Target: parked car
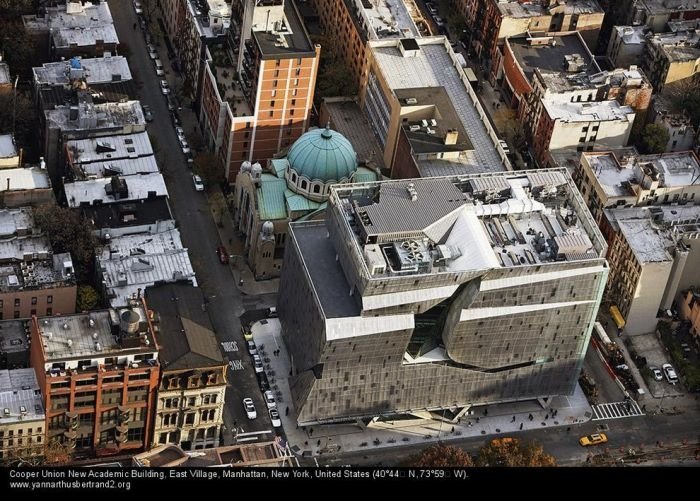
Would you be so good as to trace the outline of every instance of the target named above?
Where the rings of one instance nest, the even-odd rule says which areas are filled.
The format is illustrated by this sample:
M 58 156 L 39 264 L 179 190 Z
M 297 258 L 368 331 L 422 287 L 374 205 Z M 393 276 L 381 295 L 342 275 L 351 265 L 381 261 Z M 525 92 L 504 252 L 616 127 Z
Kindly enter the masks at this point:
M 171 114 L 171 118 L 174 126 L 181 126 L 182 124 L 181 120 L 178 113 L 176 112 L 172 112 Z
M 156 48 L 150 43 L 148 43 L 147 46 L 149 57 L 152 60 L 158 59 L 158 54 Z
M 160 59 L 156 58 L 155 60 L 154 58 L 154 64 L 157 77 L 158 76 L 164 76 L 165 74 L 165 70 L 163 65 Z
M 143 114 L 146 121 L 147 122 L 152 122 L 153 120 L 153 114 L 151 109 L 149 105 L 142 105 Z
M 252 340 L 247 340 L 246 342 L 248 351 L 250 355 L 256 355 L 257 353 L 257 347 L 254 341 Z
M 141 3 L 138 1 L 134 1 L 133 4 L 135 11 L 136 14 L 138 15 L 142 15 L 143 13 L 143 11 Z
M 220 245 L 217 249 L 217 254 L 219 259 L 222 264 L 228 264 L 229 262 L 229 256 L 228 252 L 224 246 Z
M 587 446 L 596 445 L 608 442 L 607 434 L 601 433 L 599 434 L 594 434 L 586 436 L 580 438 L 579 443 L 583 446 Z
M 650 371 L 651 371 L 653 376 L 656 381 L 662 381 L 663 379 L 663 375 L 661 371 L 658 367 L 649 367 Z
M 190 152 L 189 144 L 187 143 L 186 139 L 182 138 L 179 138 L 179 141 L 181 149 L 184 154 L 186 154 Z
M 204 191 L 204 185 L 202 180 L 201 177 L 196 174 L 192 176 L 193 180 L 193 183 L 196 191 Z
M 282 425 L 279 413 L 276 409 L 269 409 L 269 414 L 271 421 L 273 427 L 281 427 Z
M 250 398 L 244 398 L 243 400 L 243 404 L 247 417 L 252 420 L 257 418 L 257 413 L 252 399 Z
M 667 380 L 669 384 L 675 385 L 678 381 L 678 377 L 676 372 L 672 365 L 667 363 L 662 365 L 662 369 Z
M 177 107 L 177 103 L 173 95 L 168 95 L 166 99 L 167 99 L 167 104 L 168 108 L 171 112 L 175 111 Z
M 165 95 L 169 95 L 170 93 L 170 88 L 168 82 L 165 80 L 161 80 L 160 82 L 160 86 L 162 94 Z
M 179 126 L 175 126 L 175 131 L 179 139 L 186 139 L 185 133 L 183 128 Z
M 267 408 L 270 409 L 276 408 L 276 404 L 272 390 L 268 390 L 264 392 L 264 398 Z
M 186 163 L 187 161 L 188 165 L 190 168 L 194 161 L 194 157 L 191 150 L 190 152 L 185 153 Z
M 256 373 L 260 373 L 264 372 L 262 361 L 259 355 L 255 354 L 257 355 L 253 355 L 254 367 Z
M 264 372 L 262 373 L 256 373 L 256 374 L 258 381 L 260 390 L 264 392 L 270 389 L 269 383 L 266 376 Z

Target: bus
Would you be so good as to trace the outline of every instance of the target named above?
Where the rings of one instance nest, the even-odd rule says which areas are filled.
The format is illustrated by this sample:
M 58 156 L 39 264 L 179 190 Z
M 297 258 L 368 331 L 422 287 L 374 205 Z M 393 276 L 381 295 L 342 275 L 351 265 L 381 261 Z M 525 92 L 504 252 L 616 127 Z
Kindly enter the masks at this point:
M 610 355 L 611 351 L 616 348 L 615 344 L 611 341 L 604 328 L 600 322 L 595 322 L 593 331 L 596 340 L 599 346 L 606 354 Z
M 626 322 L 620 311 L 616 305 L 612 305 L 609 310 L 610 314 L 618 329 L 620 331 L 625 327 Z

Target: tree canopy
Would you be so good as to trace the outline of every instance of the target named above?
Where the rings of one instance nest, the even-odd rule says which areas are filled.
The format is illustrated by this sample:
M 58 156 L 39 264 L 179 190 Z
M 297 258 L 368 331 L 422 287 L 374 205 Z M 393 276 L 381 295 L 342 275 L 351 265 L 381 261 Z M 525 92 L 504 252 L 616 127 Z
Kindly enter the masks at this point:
M 640 137 L 638 147 L 641 153 L 646 154 L 664 153 L 670 137 L 668 130 L 660 124 L 651 123 L 646 125 Z
M 554 457 L 544 452 L 542 445 L 535 442 L 523 443 L 518 439 L 512 438 L 502 438 L 493 440 L 481 448 L 478 454 L 476 462 L 476 466 L 497 466 L 520 467 L 548 467 L 557 465 Z
M 438 444 L 429 447 L 423 450 L 420 454 L 408 460 L 408 466 L 425 468 L 436 467 L 468 467 L 475 466 L 471 456 L 463 450 L 457 447 L 443 444 Z
M 17 149 L 24 148 L 24 160 L 34 163 L 38 161 L 37 144 L 37 133 L 36 129 L 38 121 L 37 112 L 30 99 L 26 98 L 23 93 L 18 92 L 16 98 L 16 113 L 13 113 L 15 103 L 13 103 L 13 93 L 8 93 L 0 94 L 0 133 L 5 134 L 11 134 L 13 131 L 13 114 L 14 120 L 15 138 Z
M 94 309 L 98 306 L 99 302 L 99 296 L 95 288 L 89 285 L 80 285 L 77 290 L 77 310 L 81 312 L 85 311 L 89 311 Z
M 194 158 L 194 172 L 202 177 L 206 184 L 213 184 L 221 182 L 224 177 L 224 172 L 217 157 L 211 153 L 201 152 Z

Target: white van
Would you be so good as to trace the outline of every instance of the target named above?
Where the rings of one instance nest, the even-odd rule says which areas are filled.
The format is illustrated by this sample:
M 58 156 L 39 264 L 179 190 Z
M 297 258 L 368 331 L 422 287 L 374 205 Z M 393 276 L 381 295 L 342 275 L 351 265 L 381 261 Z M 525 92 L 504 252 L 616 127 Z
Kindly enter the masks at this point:
M 158 76 L 162 76 L 165 74 L 164 67 L 160 59 L 155 59 L 154 62 L 156 73 Z

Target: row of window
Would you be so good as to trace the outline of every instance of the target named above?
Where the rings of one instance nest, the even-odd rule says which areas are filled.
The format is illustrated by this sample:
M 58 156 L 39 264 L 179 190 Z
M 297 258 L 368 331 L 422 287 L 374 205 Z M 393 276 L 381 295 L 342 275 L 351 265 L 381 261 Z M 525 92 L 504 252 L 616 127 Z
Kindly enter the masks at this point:
M 8 437 L 14 437 L 14 430 L 10 429 L 7 434 Z M 17 436 L 23 436 L 24 432 L 24 429 L 21 429 L 17 430 Z M 34 430 L 33 428 L 28 428 L 27 431 L 27 435 L 32 435 Z M 0 439 L 4 438 L 5 434 L 5 430 L 0 430 Z M 37 427 L 36 432 L 37 434 L 41 434 L 43 428 L 41 427 Z
M 15 298 L 14 301 L 14 307 L 16 308 L 20 308 L 21 306 L 21 298 Z M 48 304 L 52 304 L 53 302 L 53 297 L 52 295 L 48 295 L 47 297 L 46 295 L 46 303 Z M 38 301 L 38 297 L 31 297 L 31 305 L 37 305 Z M 4 306 L 4 300 L 0 299 L 0 308 L 1 310 Z

